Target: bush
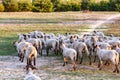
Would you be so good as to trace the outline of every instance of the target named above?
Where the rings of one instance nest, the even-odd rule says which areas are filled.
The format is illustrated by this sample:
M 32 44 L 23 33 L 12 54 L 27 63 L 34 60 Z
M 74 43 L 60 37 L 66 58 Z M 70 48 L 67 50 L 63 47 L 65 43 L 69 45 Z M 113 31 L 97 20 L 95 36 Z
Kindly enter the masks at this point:
M 4 7 L 2 3 L 0 5 L 0 12 L 3 12 L 4 11 Z
M 89 8 L 89 6 L 90 0 L 82 0 L 81 5 L 81 9 L 84 10 L 88 10 Z
M 105 1 L 101 1 L 97 3 L 90 3 L 89 8 L 90 10 L 95 11 L 111 11 L 111 4 L 109 2 Z
M 51 12 L 53 7 L 53 5 L 51 1 L 52 0 L 34 0 L 33 2 L 33 6 L 32 11 L 35 12 Z
M 119 11 L 120 13 L 120 4 L 116 4 L 116 11 Z
M 19 10 L 20 11 L 31 11 L 32 9 L 32 4 L 31 0 L 26 0 L 28 1 L 22 0 L 21 0 L 18 2 Z
M 11 12 L 18 11 L 18 1 L 16 0 L 3 0 L 3 4 L 5 8 L 5 11 Z
M 67 0 L 66 1 L 62 0 L 58 0 L 54 3 L 54 7 L 53 10 L 56 11 L 80 11 L 80 1 L 78 0 L 71 0 L 67 1 Z

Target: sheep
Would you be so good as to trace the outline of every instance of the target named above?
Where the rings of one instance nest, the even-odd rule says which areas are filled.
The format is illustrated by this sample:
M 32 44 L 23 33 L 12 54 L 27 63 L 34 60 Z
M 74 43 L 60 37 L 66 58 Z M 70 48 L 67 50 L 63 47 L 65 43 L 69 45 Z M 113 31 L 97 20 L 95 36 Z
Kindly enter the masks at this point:
M 37 38 L 29 38 L 29 34 L 27 35 L 26 36 L 26 41 L 32 44 L 36 49 L 39 54 L 42 55 L 42 42 L 39 38 L 35 39 Z
M 43 32 L 39 31 L 34 31 L 29 33 L 31 38 L 39 38 L 37 37 L 43 38 L 44 34 Z
M 47 57 L 49 53 L 49 49 L 53 48 L 55 54 L 58 55 L 59 45 L 59 41 L 55 39 L 50 39 L 46 38 L 46 49 Z
M 94 49 L 95 49 L 96 46 L 99 46 L 100 47 L 100 49 L 111 50 L 111 46 L 108 43 L 105 43 L 105 42 L 97 42 L 94 44 Z M 96 57 L 97 56 L 95 52 L 95 55 L 94 55 L 94 61 L 93 62 L 95 63 L 96 62 Z M 93 51 L 94 51 L 94 50 Z
M 97 31 L 93 31 L 95 35 L 102 37 L 104 37 L 105 36 L 103 32 Z
M 60 43 L 60 47 L 63 51 L 63 54 L 64 62 L 63 66 L 65 66 L 67 62 L 67 58 L 70 58 L 73 64 L 73 68 L 75 71 L 76 67 L 76 64 L 77 54 L 76 50 L 75 50 L 71 48 L 67 48 L 64 43 Z
M 25 80 L 40 80 L 42 79 L 34 74 L 33 73 L 29 67 L 28 71 L 26 71 L 26 75 L 24 79 Z
M 100 47 L 98 46 L 96 46 L 96 52 L 98 53 L 96 53 L 99 59 L 98 67 L 100 71 L 102 68 L 102 61 L 104 60 L 108 61 L 106 60 L 109 60 L 114 64 L 115 68 L 113 72 L 115 72 L 119 73 L 118 65 L 119 61 L 119 54 L 114 50 L 108 50 L 100 49 Z
M 28 46 L 26 49 L 25 57 L 27 60 L 27 64 L 26 69 L 27 71 L 30 66 L 32 69 L 38 69 L 36 67 L 33 67 L 32 62 L 32 57 L 34 62 L 34 66 L 36 65 L 37 53 L 37 52 L 36 48 L 32 45 Z
M 25 40 L 25 38 L 23 34 L 18 34 L 18 42 Z
M 113 50 L 115 46 L 118 45 L 119 48 L 120 46 L 120 41 L 118 40 L 113 41 L 115 40 L 108 40 L 107 43 L 109 43 L 111 46 Z
M 18 42 L 16 41 L 12 44 L 14 44 L 15 47 L 16 45 L 16 49 L 18 53 L 18 57 L 21 59 L 18 59 L 22 62 L 23 62 L 25 54 L 26 48 L 31 45 L 32 45 L 32 44 L 25 41 Z
M 73 46 L 71 47 L 77 51 L 77 56 L 78 54 L 81 59 L 80 64 L 82 64 L 83 56 L 83 55 L 84 50 L 87 54 L 88 57 L 90 61 L 89 65 L 90 64 L 91 66 L 91 56 L 88 50 L 87 45 L 83 42 L 79 42 L 75 41 L 72 45 Z

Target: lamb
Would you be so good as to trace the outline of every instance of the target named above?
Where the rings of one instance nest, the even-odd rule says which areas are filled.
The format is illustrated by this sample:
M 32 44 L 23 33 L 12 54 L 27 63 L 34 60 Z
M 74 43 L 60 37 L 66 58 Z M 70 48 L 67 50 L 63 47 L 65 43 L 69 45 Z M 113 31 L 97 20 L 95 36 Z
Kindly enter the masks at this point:
M 88 50 L 87 45 L 83 42 L 79 42 L 75 41 L 72 45 L 73 49 L 75 49 L 77 51 L 77 55 L 79 55 L 81 59 L 80 64 L 82 64 L 83 56 L 83 52 L 86 52 L 88 57 L 90 61 L 89 65 L 90 64 L 91 66 L 91 56 Z
M 30 68 L 29 68 L 27 72 L 26 71 L 26 75 L 24 79 L 25 80 L 40 80 L 42 79 L 34 74 L 33 73 Z
M 76 67 L 76 64 L 77 54 L 76 50 L 75 50 L 71 48 L 67 48 L 64 43 L 60 43 L 60 47 L 63 51 L 63 54 L 64 62 L 63 66 L 65 66 L 68 60 L 66 59 L 70 58 L 73 64 L 73 68 L 75 71 Z
M 119 61 L 119 54 L 114 50 L 108 50 L 100 49 L 100 47 L 98 46 L 96 46 L 97 55 L 99 59 L 99 61 L 98 66 L 100 71 L 102 68 L 102 61 L 104 60 L 108 61 L 106 60 L 109 60 L 114 64 L 115 68 L 113 72 L 115 72 L 119 73 L 118 65 Z
M 31 67 L 33 69 L 38 69 L 36 67 L 33 67 L 32 62 L 32 57 L 34 62 L 34 66 L 36 65 L 37 53 L 37 52 L 36 48 L 32 45 L 31 45 L 27 47 L 25 57 L 27 60 L 27 64 L 26 69 L 29 70 L 27 69 Z

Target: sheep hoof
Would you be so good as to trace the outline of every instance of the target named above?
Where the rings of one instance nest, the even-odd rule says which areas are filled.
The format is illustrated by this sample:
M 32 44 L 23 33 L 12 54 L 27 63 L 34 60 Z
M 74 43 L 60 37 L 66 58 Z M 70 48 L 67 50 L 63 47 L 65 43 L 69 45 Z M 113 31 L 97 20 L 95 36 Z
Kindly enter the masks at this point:
M 116 72 L 119 73 L 119 71 Z
M 102 70 L 100 67 L 99 70 Z
M 91 61 L 89 64 L 90 65 L 92 65 Z
M 66 64 L 63 64 L 63 68 L 65 65 Z
M 73 67 L 74 71 L 76 70 L 76 67 Z
M 115 70 L 112 72 L 115 73 L 117 71 Z
M 35 70 L 33 69 L 37 70 L 37 68 L 36 67 L 32 67 L 32 70 Z

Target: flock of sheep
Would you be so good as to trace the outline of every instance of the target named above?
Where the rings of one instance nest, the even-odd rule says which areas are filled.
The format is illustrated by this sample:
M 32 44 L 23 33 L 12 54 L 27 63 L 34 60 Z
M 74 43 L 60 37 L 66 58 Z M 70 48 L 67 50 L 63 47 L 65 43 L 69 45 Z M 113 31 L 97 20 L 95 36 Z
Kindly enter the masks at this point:
M 92 63 L 93 55 L 94 57 L 94 61 L 95 63 L 97 57 L 99 61 L 98 63 L 98 67 L 101 71 L 103 65 L 103 61 L 107 61 L 105 63 L 105 65 L 109 65 L 111 61 L 115 68 L 114 68 L 113 72 L 115 72 L 119 73 L 119 69 L 118 64 L 119 64 L 120 44 L 120 40 L 119 38 L 112 35 L 108 36 L 104 35 L 104 33 L 99 31 L 93 31 L 93 32 L 89 34 L 84 34 L 81 38 L 79 34 L 72 34 L 66 33 L 66 35 L 60 34 L 59 33 L 55 35 L 56 34 L 50 33 L 44 33 L 40 31 L 34 31 L 24 34 L 19 34 L 18 36 L 18 40 L 14 42 L 14 46 L 15 46 L 18 53 L 19 60 L 22 62 L 23 62 L 25 58 L 27 60 L 26 69 L 28 72 L 30 67 L 32 69 L 37 69 L 36 66 L 37 54 L 41 55 L 41 56 L 43 55 L 42 51 L 43 49 L 46 50 L 46 55 L 48 56 L 50 50 L 54 52 L 57 55 L 63 55 L 64 62 L 63 65 L 64 67 L 67 63 L 69 58 L 70 59 L 71 59 L 74 71 L 76 69 L 77 63 L 78 63 L 82 64 L 83 58 L 83 54 L 86 53 L 88 57 L 89 61 L 90 66 Z M 32 60 L 33 62 L 35 64 L 32 64 Z

